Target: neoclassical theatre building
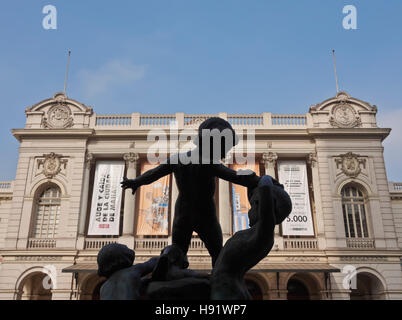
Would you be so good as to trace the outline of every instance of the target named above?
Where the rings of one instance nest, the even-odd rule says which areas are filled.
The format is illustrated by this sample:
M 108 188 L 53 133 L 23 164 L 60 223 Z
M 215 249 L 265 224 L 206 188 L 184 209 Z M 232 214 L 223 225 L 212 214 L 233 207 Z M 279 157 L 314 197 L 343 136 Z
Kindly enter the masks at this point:
M 243 162 L 245 140 L 233 149 L 225 164 L 237 170 L 244 168 L 276 177 L 292 196 L 293 213 L 275 232 L 275 243 L 271 253 L 246 275 L 246 283 L 254 299 L 402 299 L 402 183 L 388 181 L 384 160 L 382 143 L 390 133 L 391 129 L 378 127 L 376 120 L 377 107 L 341 92 L 334 97 L 311 107 L 306 114 L 279 115 L 268 112 L 261 114 L 160 114 L 99 115 L 91 108 L 60 93 L 26 109 L 25 128 L 12 130 L 12 134 L 20 142 L 18 166 L 15 181 L 0 182 L 0 299 L 45 300 L 78 300 L 99 299 L 99 291 L 104 279 L 98 277 L 96 259 L 99 249 L 110 243 L 123 243 L 136 251 L 136 264 L 158 255 L 163 248 L 171 243 L 171 227 L 178 190 L 173 176 L 168 176 L 138 190 L 134 197 L 130 190 L 122 191 L 118 183 L 123 176 L 132 178 L 156 166 L 147 156 L 156 144 L 160 156 L 191 145 L 190 137 L 201 122 L 209 117 L 218 116 L 228 120 L 241 136 L 254 135 L 252 154 L 254 161 Z M 248 202 L 245 188 L 217 178 L 215 200 L 224 239 L 230 238 L 234 232 L 248 228 Z M 211 261 L 203 243 L 194 232 L 188 255 L 191 269 L 211 271 Z M 150 139 L 150 134 L 167 134 L 167 143 L 162 139 Z

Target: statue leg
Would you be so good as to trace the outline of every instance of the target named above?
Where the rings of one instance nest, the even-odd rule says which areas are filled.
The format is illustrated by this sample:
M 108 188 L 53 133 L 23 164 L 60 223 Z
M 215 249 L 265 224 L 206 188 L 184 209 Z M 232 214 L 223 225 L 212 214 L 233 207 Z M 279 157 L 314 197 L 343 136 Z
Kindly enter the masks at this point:
M 222 249 L 223 244 L 223 240 L 222 231 L 219 223 L 215 215 L 209 219 L 205 219 L 201 218 L 201 222 L 196 226 L 195 230 L 198 234 L 200 238 L 204 243 L 212 259 L 212 267 L 214 267 L 217 259 Z
M 177 245 L 183 252 L 186 256 L 191 240 L 193 231 L 193 224 L 191 220 L 189 219 L 183 219 L 177 211 L 176 212 L 174 219 L 172 230 L 172 244 L 173 244 Z

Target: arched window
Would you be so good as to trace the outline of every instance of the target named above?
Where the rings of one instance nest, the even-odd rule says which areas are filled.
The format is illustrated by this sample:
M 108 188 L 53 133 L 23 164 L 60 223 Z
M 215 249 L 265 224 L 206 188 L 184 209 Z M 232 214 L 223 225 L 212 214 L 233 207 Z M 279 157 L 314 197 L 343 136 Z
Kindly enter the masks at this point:
M 345 233 L 347 238 L 368 238 L 369 236 L 365 204 L 366 200 L 364 194 L 362 190 L 356 186 L 352 185 L 346 185 L 342 190 L 342 200 L 343 216 L 345 229 Z
M 54 238 L 57 236 L 59 221 L 60 214 L 61 192 L 59 188 L 55 186 L 52 186 L 45 189 L 36 200 L 36 214 L 34 218 L 34 222 L 32 232 L 32 238 Z

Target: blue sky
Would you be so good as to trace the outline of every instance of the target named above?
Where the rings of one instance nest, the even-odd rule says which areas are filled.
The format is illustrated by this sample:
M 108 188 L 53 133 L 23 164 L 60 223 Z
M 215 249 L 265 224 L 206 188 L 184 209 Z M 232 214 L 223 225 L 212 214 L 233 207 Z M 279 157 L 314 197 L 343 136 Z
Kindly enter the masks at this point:
M 8 0 L 3 2 L 0 14 L 0 95 L 1 99 L 0 140 L 3 155 L 0 170 L 0 180 L 14 180 L 18 153 L 18 143 L 9 131 L 13 128 L 23 128 L 25 121 L 25 108 L 51 96 L 63 88 L 67 49 L 72 49 L 72 55 L 68 96 L 94 108 L 97 114 L 158 113 L 214 113 L 219 112 L 242 113 L 306 113 L 310 106 L 335 95 L 331 49 L 336 48 L 340 87 L 353 96 L 379 106 L 379 124 L 395 129 L 384 144 L 388 178 L 392 181 L 402 181 L 400 161 L 402 140 L 402 62 L 402 0 L 377 1 L 263 0 L 242 1 L 234 0 L 172 0 L 114 1 Z M 56 6 L 58 13 L 58 30 L 44 30 L 42 8 L 49 4 Z M 357 30 L 346 30 L 342 28 L 343 7 L 350 4 L 357 7 Z

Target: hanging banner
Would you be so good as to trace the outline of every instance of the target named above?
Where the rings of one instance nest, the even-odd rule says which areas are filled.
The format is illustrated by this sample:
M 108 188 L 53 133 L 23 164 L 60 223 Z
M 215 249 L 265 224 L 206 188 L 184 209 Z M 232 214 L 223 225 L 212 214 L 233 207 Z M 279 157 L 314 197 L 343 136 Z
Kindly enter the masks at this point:
M 282 234 L 285 236 L 314 236 L 314 230 L 310 204 L 310 199 L 308 186 L 307 169 L 305 161 L 278 161 L 278 166 L 279 182 L 284 185 L 285 190 L 289 193 L 293 205 L 292 212 L 286 220 L 282 224 Z
M 123 161 L 97 161 L 96 166 L 90 218 L 88 231 L 88 235 L 119 235 L 120 217 L 122 190 L 120 183 L 123 179 L 125 165 Z
M 232 184 L 231 183 L 232 200 L 233 222 L 233 232 L 244 230 L 249 228 L 249 224 L 248 213 L 250 206 L 247 194 L 247 188 L 240 185 Z M 231 169 L 236 171 L 241 170 L 246 170 L 248 169 L 254 171 L 258 176 L 260 168 L 258 162 L 253 164 L 234 164 L 230 165 Z
M 137 235 L 157 235 L 168 236 L 168 222 L 169 200 L 170 176 L 168 175 L 149 185 L 141 186 L 137 192 L 139 192 L 139 205 L 137 225 Z M 141 174 L 157 166 L 146 162 L 141 163 Z

